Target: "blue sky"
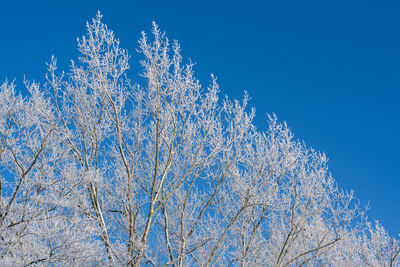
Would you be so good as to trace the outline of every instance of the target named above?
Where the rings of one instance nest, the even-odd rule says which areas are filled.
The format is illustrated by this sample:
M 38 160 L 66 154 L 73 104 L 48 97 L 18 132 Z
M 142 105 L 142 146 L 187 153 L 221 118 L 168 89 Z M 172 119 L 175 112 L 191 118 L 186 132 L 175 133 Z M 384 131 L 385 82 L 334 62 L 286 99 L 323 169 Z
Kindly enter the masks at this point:
M 370 203 L 369 218 L 377 219 L 393 234 L 400 233 L 400 164 L 400 89 L 400 1 L 251 1 L 151 1 L 74 1 L 17 1 L 3 1 L 0 7 L 0 81 L 15 79 L 19 86 L 24 78 L 43 81 L 47 62 L 54 53 L 61 65 L 68 66 L 69 60 L 77 57 L 76 38 L 84 34 L 86 22 L 100 10 L 104 16 L 104 22 L 120 37 L 121 45 L 132 53 L 133 73 L 141 72 L 134 63 L 140 57 L 135 51 L 141 30 L 149 31 L 154 19 L 171 39 L 179 40 L 184 58 L 190 58 L 196 63 L 195 70 L 197 77 L 205 87 L 210 80 L 210 72 L 218 77 L 222 93 L 240 99 L 246 89 L 252 98 L 251 105 L 257 109 L 256 126 L 261 130 L 266 129 L 266 114 L 275 112 L 279 119 L 287 122 L 297 138 L 304 140 L 306 144 L 326 153 L 330 160 L 329 167 L 336 180 L 343 189 L 353 189 L 363 205 Z

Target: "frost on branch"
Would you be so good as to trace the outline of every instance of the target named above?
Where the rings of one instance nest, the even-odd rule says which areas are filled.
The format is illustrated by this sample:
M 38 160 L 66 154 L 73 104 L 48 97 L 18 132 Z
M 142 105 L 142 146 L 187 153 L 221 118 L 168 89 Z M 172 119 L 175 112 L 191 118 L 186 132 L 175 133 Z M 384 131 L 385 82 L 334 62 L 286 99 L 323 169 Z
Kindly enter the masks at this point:
M 112 32 L 101 20 L 99 13 L 87 26 L 87 34 L 78 40 L 78 49 L 81 55 L 66 72 L 58 71 L 54 56 L 49 63 L 45 83 L 25 82 L 30 95 L 23 97 L 16 93 L 14 83 L 4 82 L 0 92 L 0 262 L 2 266 L 49 265 L 65 266 L 86 265 L 136 266 L 159 265 L 186 266 L 280 266 L 325 265 L 350 266 L 398 264 L 399 245 L 397 240 L 390 237 L 380 225 L 373 227 L 364 220 L 364 211 L 358 207 L 353 195 L 338 188 L 327 167 L 327 157 L 298 141 L 285 123 L 279 123 L 275 115 L 268 117 L 268 131 L 259 131 L 252 123 L 256 111 L 247 107 L 249 99 L 247 93 L 241 101 L 218 98 L 219 86 L 213 75 L 209 87 L 203 88 L 194 76 L 193 64 L 183 62 L 179 44 L 175 41 L 171 44 L 154 22 L 151 39 L 144 32 L 139 42 L 141 77 L 127 77 L 129 55 Z

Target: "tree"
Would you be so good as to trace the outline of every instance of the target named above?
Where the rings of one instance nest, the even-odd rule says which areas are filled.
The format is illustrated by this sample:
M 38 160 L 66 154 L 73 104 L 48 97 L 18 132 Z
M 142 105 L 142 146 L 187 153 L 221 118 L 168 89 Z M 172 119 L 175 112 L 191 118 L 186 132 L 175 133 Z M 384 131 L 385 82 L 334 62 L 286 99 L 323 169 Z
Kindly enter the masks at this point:
M 153 22 L 153 42 L 143 32 L 138 51 L 142 54 L 142 82 L 132 82 L 127 76 L 129 53 L 121 48 L 118 40 L 102 21 L 99 13 L 87 26 L 87 34 L 78 41 L 79 63 L 72 61 L 70 73 L 58 72 L 55 57 L 48 63 L 47 83 L 24 82 L 30 94 L 25 98 L 15 93 L 15 84 L 6 82 L 1 86 L 0 109 L 0 174 L 0 261 L 4 266 L 53 265 L 108 265 L 237 266 L 294 266 L 344 262 L 349 265 L 366 264 L 376 265 L 386 260 L 392 265 L 398 263 L 399 246 L 397 240 L 390 238 L 380 225 L 375 230 L 363 221 L 364 211 L 355 204 L 353 194 L 340 190 L 328 171 L 326 156 L 307 147 L 303 142 L 296 140 L 285 123 L 279 123 L 275 115 L 268 117 L 268 131 L 260 132 L 252 123 L 255 111 L 246 107 L 249 99 L 246 93 L 242 101 L 218 98 L 219 88 L 215 77 L 211 76 L 211 84 L 204 89 L 194 77 L 192 63 L 184 64 L 176 40 L 172 45 Z

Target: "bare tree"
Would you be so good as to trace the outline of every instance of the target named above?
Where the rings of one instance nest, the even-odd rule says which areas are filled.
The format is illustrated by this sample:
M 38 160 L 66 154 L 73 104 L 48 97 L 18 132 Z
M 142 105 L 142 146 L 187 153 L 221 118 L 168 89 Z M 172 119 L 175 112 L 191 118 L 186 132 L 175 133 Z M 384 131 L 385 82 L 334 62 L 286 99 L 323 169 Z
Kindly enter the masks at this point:
M 279 123 L 275 115 L 268 118 L 268 131 L 261 132 L 251 123 L 256 111 L 247 107 L 249 99 L 246 93 L 242 101 L 218 98 L 219 87 L 214 76 L 206 89 L 193 77 L 193 63 L 184 64 L 176 40 L 171 44 L 155 23 L 151 42 L 143 32 L 138 51 L 143 55 L 141 79 L 133 83 L 127 76 L 129 53 L 121 47 L 113 32 L 103 24 L 100 13 L 87 26 L 87 34 L 77 41 L 81 56 L 76 64 L 73 60 L 68 73 L 58 71 L 55 57 L 48 64 L 47 82 L 43 84 L 25 82 L 30 94 L 25 98 L 15 94 L 14 85 L 6 82 L 1 86 L 0 111 L 0 169 L 1 173 L 0 226 L 0 261 L 2 265 L 17 266 L 49 264 L 62 265 L 197 266 L 296 266 L 343 263 L 349 265 L 378 264 L 384 260 L 396 265 L 399 251 L 397 240 L 385 241 L 388 237 L 382 228 L 364 230 L 363 211 L 354 203 L 353 194 L 339 189 L 328 171 L 326 156 L 309 148 L 295 138 L 286 124 Z M 391 248 L 376 250 L 383 246 Z

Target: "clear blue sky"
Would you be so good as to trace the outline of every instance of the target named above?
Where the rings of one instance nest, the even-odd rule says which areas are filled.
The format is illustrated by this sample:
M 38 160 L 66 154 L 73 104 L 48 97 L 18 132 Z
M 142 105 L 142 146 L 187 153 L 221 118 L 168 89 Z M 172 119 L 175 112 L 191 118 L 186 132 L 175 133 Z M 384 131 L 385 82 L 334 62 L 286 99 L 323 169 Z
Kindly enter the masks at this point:
M 370 1 L 366 0 L 326 1 L 160 1 L 82 1 L 2 1 L 0 8 L 0 81 L 16 79 L 20 85 L 25 74 L 28 79 L 44 80 L 45 64 L 53 53 L 62 65 L 68 65 L 69 60 L 77 57 L 76 37 L 83 35 L 85 23 L 100 10 L 104 16 L 104 22 L 115 31 L 123 46 L 132 52 L 132 64 L 139 57 L 135 51 L 140 31 L 150 29 L 152 20 L 156 21 L 171 39 L 177 39 L 181 42 L 183 56 L 196 62 L 195 70 L 200 81 L 205 85 L 210 81 L 210 73 L 217 75 L 223 94 L 240 99 L 245 89 L 252 97 L 251 105 L 256 107 L 257 113 L 255 124 L 260 129 L 266 129 L 265 114 L 275 112 L 280 119 L 287 122 L 297 137 L 316 149 L 325 152 L 330 160 L 330 169 L 339 185 L 346 189 L 354 189 L 362 204 L 370 203 L 369 217 L 379 219 L 392 235 L 400 232 L 400 106 L 400 1 Z M 133 68 L 136 73 L 141 70 Z

